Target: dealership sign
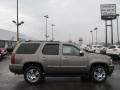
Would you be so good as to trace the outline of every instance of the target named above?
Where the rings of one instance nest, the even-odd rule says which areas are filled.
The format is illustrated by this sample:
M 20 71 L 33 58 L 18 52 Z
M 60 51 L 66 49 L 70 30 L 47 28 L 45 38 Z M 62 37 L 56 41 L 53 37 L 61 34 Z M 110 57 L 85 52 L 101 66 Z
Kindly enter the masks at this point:
M 116 4 L 101 4 L 101 19 L 104 20 L 109 20 L 116 19 Z

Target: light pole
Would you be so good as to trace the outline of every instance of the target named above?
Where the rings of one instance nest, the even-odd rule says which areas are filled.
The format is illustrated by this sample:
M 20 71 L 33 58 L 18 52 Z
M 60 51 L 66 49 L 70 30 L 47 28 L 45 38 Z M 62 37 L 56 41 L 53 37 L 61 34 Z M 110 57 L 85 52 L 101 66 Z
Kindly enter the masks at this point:
M 19 41 L 19 30 L 18 21 L 19 23 L 18 14 L 18 0 L 17 1 L 17 24 L 16 22 L 17 28 L 17 41 Z
M 56 24 L 51 24 L 52 28 L 52 41 L 54 41 L 54 39 L 53 28 L 55 25 Z
M 91 31 L 92 41 L 92 46 L 93 44 L 93 31 L 91 29 L 90 33 Z
M 23 24 L 25 22 L 23 21 L 19 22 L 21 23 L 14 21 L 16 20 L 11 21 L 16 24 L 17 28 L 17 41 L 19 41 L 19 26 Z
M 47 19 L 49 18 L 48 15 L 43 16 L 45 17 L 46 21 L 46 35 L 45 33 L 46 40 L 46 42 L 48 37 L 47 30 Z
M 117 22 L 117 32 L 118 44 L 119 46 L 119 31 L 118 20 L 119 14 L 116 14 Z
M 97 32 L 98 28 L 96 26 L 94 29 L 96 32 L 96 46 L 97 44 Z
M 19 24 L 18 12 L 18 0 L 17 1 L 17 21 L 13 20 L 12 22 L 16 24 L 17 28 L 17 41 L 19 41 L 19 26 L 25 22 L 23 21 L 22 20 Z

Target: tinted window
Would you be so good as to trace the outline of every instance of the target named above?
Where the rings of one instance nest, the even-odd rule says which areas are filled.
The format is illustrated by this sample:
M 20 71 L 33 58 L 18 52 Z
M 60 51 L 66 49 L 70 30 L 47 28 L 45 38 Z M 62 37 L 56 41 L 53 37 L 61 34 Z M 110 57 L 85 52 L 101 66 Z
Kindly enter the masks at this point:
M 23 45 L 22 43 L 16 52 L 18 54 L 34 54 L 38 48 L 40 44 L 38 43 L 23 43 Z
M 97 46 L 97 48 L 102 48 L 104 46 Z
M 110 46 L 109 49 L 117 48 L 115 46 Z
M 63 45 L 63 55 L 79 55 L 80 51 L 79 49 L 73 46 L 69 45 Z
M 120 48 L 120 46 L 117 47 Z
M 50 55 L 58 55 L 59 53 L 59 44 L 46 44 L 43 49 L 43 54 Z

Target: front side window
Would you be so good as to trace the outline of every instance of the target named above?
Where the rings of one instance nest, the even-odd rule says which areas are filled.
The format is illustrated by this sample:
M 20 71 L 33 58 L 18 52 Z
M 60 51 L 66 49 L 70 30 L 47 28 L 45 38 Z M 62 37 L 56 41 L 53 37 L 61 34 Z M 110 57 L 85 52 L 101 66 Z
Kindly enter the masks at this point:
M 46 55 L 58 55 L 59 53 L 59 44 L 46 44 L 43 49 L 42 53 Z
M 71 45 L 63 45 L 63 55 L 76 55 L 74 56 L 79 55 L 80 51 L 78 48 Z

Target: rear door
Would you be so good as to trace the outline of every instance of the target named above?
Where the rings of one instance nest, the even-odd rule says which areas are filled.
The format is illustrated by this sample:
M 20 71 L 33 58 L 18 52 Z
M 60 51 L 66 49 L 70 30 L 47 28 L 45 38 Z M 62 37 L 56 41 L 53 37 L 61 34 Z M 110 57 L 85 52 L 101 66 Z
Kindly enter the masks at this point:
M 48 43 L 44 45 L 42 52 L 42 61 L 43 61 L 45 65 L 45 69 L 47 74 L 54 74 L 57 73 L 55 74 L 59 73 L 60 65 L 60 61 L 59 48 L 59 44 L 55 43 Z

